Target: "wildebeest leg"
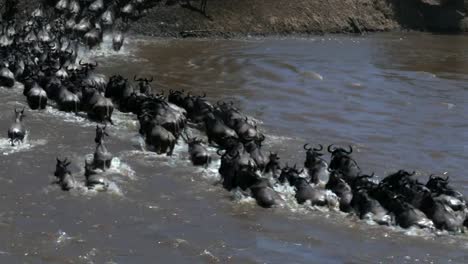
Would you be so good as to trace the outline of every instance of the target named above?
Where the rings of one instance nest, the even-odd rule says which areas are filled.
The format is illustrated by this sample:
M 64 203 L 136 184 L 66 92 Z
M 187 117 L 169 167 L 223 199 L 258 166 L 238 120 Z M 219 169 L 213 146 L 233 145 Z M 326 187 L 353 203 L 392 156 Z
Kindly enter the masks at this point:
M 167 152 L 167 156 L 172 156 L 174 148 L 175 148 L 175 142 L 169 144 L 171 144 L 171 145 L 167 147 L 170 147 L 170 149 L 168 153 Z
M 202 0 L 201 2 L 201 6 L 200 8 L 202 13 L 206 16 L 206 8 L 207 0 Z
M 108 160 L 106 160 L 105 163 L 105 169 L 107 169 L 111 167 L 111 165 L 112 159 Z
M 111 125 L 114 125 L 114 123 L 111 118 L 110 116 L 106 116 L 105 120 L 106 119 Z

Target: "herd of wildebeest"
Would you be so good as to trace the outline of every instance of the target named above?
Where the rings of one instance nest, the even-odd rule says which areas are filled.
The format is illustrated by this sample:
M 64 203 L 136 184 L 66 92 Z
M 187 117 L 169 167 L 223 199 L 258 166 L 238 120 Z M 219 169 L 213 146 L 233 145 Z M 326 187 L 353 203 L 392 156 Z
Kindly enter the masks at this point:
M 22 83 L 27 102 L 32 110 L 42 110 L 51 100 L 59 110 L 69 112 L 86 112 L 90 120 L 103 124 L 96 127 L 96 148 L 93 159 L 85 162 L 85 181 L 88 188 L 101 187 L 105 189 L 108 183 L 102 172 L 109 168 L 113 157 L 106 147 L 104 141 L 107 124 L 113 125 L 112 116 L 115 107 L 122 112 L 135 114 L 140 124 L 139 132 L 144 139 L 148 148 L 161 155 L 172 155 L 175 145 L 184 140 L 188 145 L 189 157 L 194 166 L 208 166 L 212 159 L 208 146 L 217 147 L 221 162 L 219 169 L 222 185 L 227 190 L 238 190 L 254 198 L 260 206 L 267 208 L 281 203 L 281 198 L 275 190 L 274 185 L 291 185 L 294 189 L 297 203 L 318 206 L 329 206 L 327 191 L 333 192 L 338 199 L 340 211 L 354 214 L 363 219 L 371 219 L 382 225 L 398 225 L 404 228 L 415 227 L 445 230 L 452 232 L 463 232 L 468 223 L 466 202 L 462 194 L 450 187 L 448 177 L 431 175 L 426 183 L 419 182 L 412 174 L 402 169 L 378 181 L 371 175 L 364 174 L 352 156 L 353 149 L 331 146 L 327 148 L 332 160 L 325 162 L 323 146 L 312 147 L 306 144 L 304 148 L 306 155 L 303 169 L 281 163 L 277 153 L 266 154 L 262 147 L 265 137 L 259 130 L 255 121 L 244 114 L 231 102 L 210 103 L 204 94 L 195 95 L 181 90 L 171 90 L 168 95 L 154 93 L 151 84 L 154 78 L 141 78 L 133 77 L 133 81 L 119 75 L 108 78 L 95 72 L 98 63 L 82 62 L 78 57 L 78 48 L 85 46 L 92 48 L 101 44 L 105 30 L 112 32 L 116 19 L 127 19 L 135 16 L 150 5 L 144 0 L 61 0 L 56 3 L 47 0 L 24 21 L 15 20 L 15 1 L 6 1 L 11 4 L 3 8 L 0 37 L 0 86 L 13 89 Z M 57 185 L 66 191 L 75 187 L 74 178 L 68 168 L 70 161 L 57 159 L 55 175 Z M 7 133 L 12 145 L 21 144 L 26 134 L 23 118 L 25 109 L 15 109 L 15 121 Z M 113 40 L 113 47 L 117 52 L 123 44 L 123 33 L 117 33 Z M 198 130 L 205 135 L 199 138 L 189 136 L 188 127 Z M 324 173 L 329 175 L 326 185 L 320 184 L 320 176 Z

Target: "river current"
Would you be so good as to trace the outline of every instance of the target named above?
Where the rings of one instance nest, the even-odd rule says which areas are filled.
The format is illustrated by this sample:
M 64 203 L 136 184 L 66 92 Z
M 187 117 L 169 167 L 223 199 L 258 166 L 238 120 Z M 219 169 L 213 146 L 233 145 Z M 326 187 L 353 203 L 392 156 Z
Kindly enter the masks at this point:
M 16 107 L 28 106 L 20 88 L 9 90 L 0 87 L 0 131 L 4 131 L 0 144 L 0 263 L 466 263 L 468 259 L 468 237 L 464 234 L 455 235 L 414 229 L 406 230 L 394 227 L 384 227 L 333 211 L 296 204 L 291 189 L 278 189 L 285 201 L 285 206 L 272 209 L 259 208 L 254 200 L 224 190 L 218 183 L 219 159 L 213 150 L 214 163 L 208 169 L 194 168 L 188 160 L 187 145 L 180 140 L 173 157 L 159 156 L 147 150 L 138 133 L 138 122 L 133 115 L 116 112 L 113 118 L 116 125 L 109 128 L 108 148 L 116 157 L 108 174 L 113 183 L 107 192 L 87 191 L 84 187 L 65 193 L 52 184 L 56 157 L 73 160 L 71 168 L 75 178 L 83 182 L 84 158 L 94 152 L 95 125 L 84 116 L 60 112 L 52 105 L 43 111 L 27 111 L 25 122 L 29 133 L 24 145 L 12 148 L 5 137 Z M 365 173 L 375 172 L 380 178 L 399 169 L 414 170 L 423 183 L 431 173 L 448 175 L 455 188 L 468 196 L 468 179 L 466 175 L 468 156 L 468 37 L 411 33 L 407 34 L 378 34 L 360 37 L 335 35 L 300 38 L 250 38 L 229 40 L 205 39 L 167 39 L 130 37 L 120 53 L 110 52 L 108 40 L 99 50 L 83 54 L 85 59 L 99 62 L 99 72 L 108 76 L 118 73 L 131 79 L 135 74 L 146 77 L 154 76 L 153 88 L 155 92 L 184 89 L 195 94 L 205 94 L 214 103 L 219 100 L 231 101 L 256 120 L 266 137 L 265 151 L 277 151 L 283 163 L 303 165 L 305 154 L 302 147 L 305 143 L 351 145 L 355 148 L 353 156 Z

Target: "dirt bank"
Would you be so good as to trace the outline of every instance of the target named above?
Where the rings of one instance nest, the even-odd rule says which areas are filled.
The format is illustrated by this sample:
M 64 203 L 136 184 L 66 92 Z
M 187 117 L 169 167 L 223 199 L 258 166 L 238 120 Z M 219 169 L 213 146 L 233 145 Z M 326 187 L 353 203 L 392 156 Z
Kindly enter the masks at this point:
M 163 1 L 157 6 L 147 12 L 146 16 L 131 25 L 130 30 L 140 34 L 167 36 L 194 35 L 216 35 L 257 34 L 261 35 L 299 33 L 334 33 L 353 32 L 353 33 L 407 29 L 444 32 L 463 31 L 468 30 L 468 21 L 465 17 L 467 3 L 463 0 L 325 0 L 321 1 L 307 0 L 296 0 L 292 1 L 278 0 L 208 0 L 206 9 L 207 17 L 196 10 L 199 6 L 199 0 L 192 0 L 192 8 L 183 7 L 175 0 Z
M 196 10 L 184 7 L 177 3 L 169 6 L 164 1 L 160 4 L 147 12 L 143 18 L 131 25 L 130 30 L 135 33 L 165 36 L 180 36 L 181 32 L 198 35 L 222 35 L 226 36 L 240 34 L 250 34 L 259 35 L 299 33 L 323 33 L 374 31 L 385 31 L 399 29 L 400 25 L 394 19 L 395 15 L 392 6 L 384 0 L 333 0 L 323 1 L 301 0 L 288 1 L 280 0 L 208 0 L 206 12 L 208 18 Z M 199 5 L 199 1 L 192 1 L 192 4 L 196 9 Z
M 146 11 L 140 19 L 132 22 L 128 27 L 129 33 L 158 36 L 222 36 L 227 37 L 239 35 L 281 35 L 290 34 L 363 32 L 386 31 L 405 29 L 448 32 L 468 30 L 468 19 L 466 15 L 468 0 L 319 0 L 207 0 L 206 16 L 198 10 L 201 0 L 191 0 L 191 7 L 184 5 L 187 0 L 149 0 L 157 3 L 154 7 Z M 40 1 L 20 0 L 19 12 L 30 11 L 33 7 L 38 5 Z M 0 0 L 1 5 L 6 0 Z

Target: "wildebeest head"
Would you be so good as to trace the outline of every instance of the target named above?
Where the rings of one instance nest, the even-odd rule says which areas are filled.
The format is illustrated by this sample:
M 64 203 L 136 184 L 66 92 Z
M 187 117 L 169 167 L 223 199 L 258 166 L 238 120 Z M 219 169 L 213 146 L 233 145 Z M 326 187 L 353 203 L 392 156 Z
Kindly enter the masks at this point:
M 321 158 L 323 155 L 323 153 L 319 152 L 323 150 L 323 146 L 320 144 L 319 143 L 319 148 L 316 148 L 308 147 L 308 144 L 305 144 L 303 147 L 306 152 L 306 156 L 305 167 L 309 167 L 312 166 L 318 162 L 322 162 L 324 160 Z
M 445 179 L 439 176 L 436 176 L 432 174 L 432 176 L 431 174 L 427 183 L 426 182 L 426 187 L 428 187 L 431 191 L 436 192 L 438 192 L 447 188 L 449 182 L 449 178 L 448 175 Z
M 20 111 L 19 112 L 16 108 L 14 109 L 15 115 L 15 122 L 22 122 L 22 119 L 27 116 L 24 114 L 25 108 L 23 107 L 24 108 Z
M 286 165 L 282 170 L 279 178 L 279 182 L 284 183 L 286 182 L 286 179 L 290 184 L 291 185 L 295 185 L 296 180 L 297 180 L 304 171 L 304 169 L 303 169 L 299 171 L 296 164 L 292 167 L 289 167 L 287 163 Z
M 150 83 L 154 82 L 153 81 L 153 76 L 150 77 L 152 78 L 148 80 L 147 78 L 137 78 L 136 74 L 134 77 L 134 81 L 138 82 L 139 89 L 141 94 L 146 94 L 150 93 L 151 89 L 151 87 Z
M 430 175 L 429 179 L 425 186 L 432 192 L 438 195 L 441 194 L 449 195 L 464 201 L 465 200 L 462 194 L 459 192 L 455 190 L 450 186 L 448 185 L 449 183 L 449 177 L 443 178 L 439 176 L 431 175 Z
M 66 174 L 70 174 L 68 167 L 71 163 L 72 162 L 68 161 L 68 158 L 63 159 L 65 160 L 59 160 L 61 159 L 57 158 L 56 170 L 55 170 L 54 174 L 59 180 L 63 180 Z
M 353 180 L 350 184 L 353 189 L 358 190 L 362 189 L 366 190 L 370 190 L 375 188 L 379 185 L 372 180 L 373 179 L 375 175 L 373 172 L 371 175 L 363 174 L 361 174 L 354 179 Z
M 182 89 L 183 90 L 175 90 L 175 91 L 171 89 L 170 91 L 169 89 L 169 93 L 168 100 L 169 102 L 176 105 L 180 107 L 183 107 L 184 97 L 184 92 L 186 92 Z
M 81 59 L 79 62 L 79 64 L 82 68 L 84 72 L 84 73 L 88 73 L 88 71 L 93 70 L 98 66 L 98 63 L 97 62 L 93 63 L 83 63 Z
M 331 160 L 329 168 L 333 170 L 340 170 L 344 175 L 346 180 L 352 179 L 358 176 L 360 172 L 360 169 L 355 160 L 351 158 L 350 154 L 354 151 L 350 145 L 348 151 L 343 148 L 334 148 L 333 145 L 328 146 L 328 150 L 331 154 Z
M 399 170 L 399 171 L 390 175 L 389 175 L 382 180 L 380 184 L 385 185 L 391 189 L 396 189 L 401 187 L 405 185 L 406 184 L 413 182 L 414 180 L 410 178 L 411 176 L 415 175 L 415 172 L 410 173 L 404 170 Z
M 332 143 L 331 145 L 328 146 L 328 152 L 331 153 L 333 159 L 334 155 L 335 157 L 344 156 L 349 156 L 353 151 L 352 147 L 349 144 L 349 150 L 345 150 L 344 148 L 338 147 L 334 147 Z

